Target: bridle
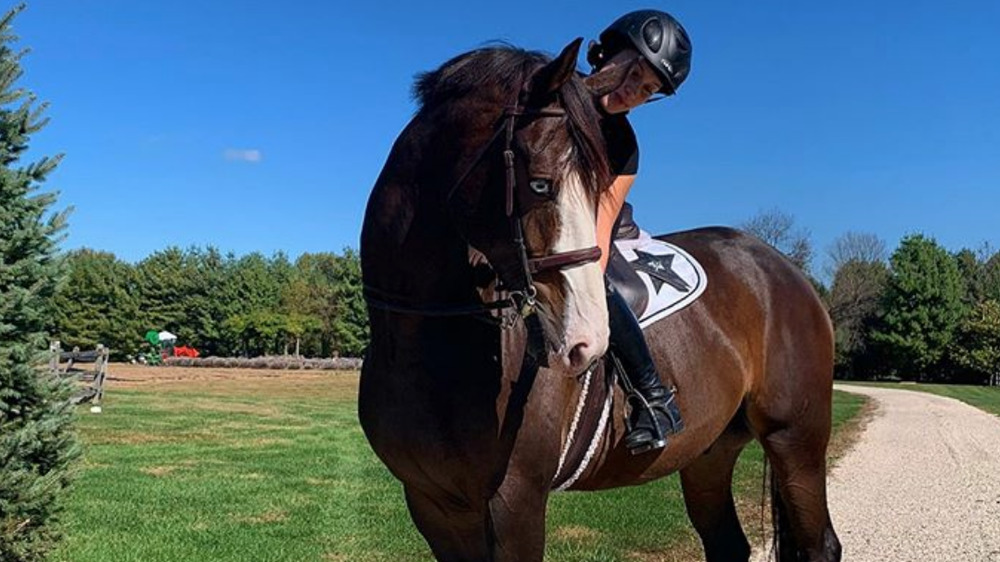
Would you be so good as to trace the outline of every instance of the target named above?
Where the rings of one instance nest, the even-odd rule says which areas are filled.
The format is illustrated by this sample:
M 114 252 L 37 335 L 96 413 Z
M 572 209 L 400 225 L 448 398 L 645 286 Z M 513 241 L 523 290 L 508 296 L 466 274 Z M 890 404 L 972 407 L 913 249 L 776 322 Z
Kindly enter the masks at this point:
M 505 108 L 495 132 L 447 193 L 444 201 L 446 205 L 471 173 L 483 160 L 492 147 L 502 135 L 505 140 L 503 155 L 505 174 L 505 212 L 510 225 L 512 242 L 519 258 L 519 278 L 512 281 L 511 286 L 502 287 L 507 296 L 493 301 L 461 305 L 441 305 L 405 303 L 389 294 L 368 285 L 364 285 L 364 295 L 369 305 L 382 310 L 436 317 L 449 316 L 480 315 L 486 314 L 487 319 L 498 322 L 501 327 L 507 328 L 512 327 L 518 317 L 527 320 L 534 317 L 536 321 L 528 323 L 529 338 L 541 337 L 541 327 L 534 314 L 537 308 L 537 290 L 533 284 L 533 275 L 550 270 L 563 269 L 597 261 L 601 255 L 601 248 L 597 246 L 556 253 L 541 257 L 529 257 L 525 243 L 522 215 L 516 212 L 517 177 L 515 153 L 513 147 L 514 135 L 519 119 L 566 117 L 566 109 L 554 107 L 524 107 L 518 101 L 526 94 L 523 89 L 514 104 Z M 512 314 L 505 314 L 499 321 L 489 312 L 510 310 Z
M 529 258 L 524 238 L 523 215 L 516 213 L 517 176 L 516 171 L 516 160 L 513 144 L 514 133 L 519 118 L 542 118 L 563 117 L 567 114 L 563 108 L 526 108 L 516 103 L 505 110 L 502 125 L 494 137 L 503 132 L 506 139 L 503 154 L 505 173 L 505 213 L 510 224 L 512 239 L 520 261 L 521 279 L 518 287 L 509 287 L 509 293 L 513 298 L 524 297 L 519 310 L 523 318 L 534 312 L 535 289 L 533 285 L 532 275 L 551 270 L 571 267 L 593 262 L 600 258 L 602 250 L 597 246 L 557 253 L 541 257 Z M 452 194 L 465 178 L 465 173 L 451 190 Z M 479 162 L 473 162 L 470 168 L 474 167 Z

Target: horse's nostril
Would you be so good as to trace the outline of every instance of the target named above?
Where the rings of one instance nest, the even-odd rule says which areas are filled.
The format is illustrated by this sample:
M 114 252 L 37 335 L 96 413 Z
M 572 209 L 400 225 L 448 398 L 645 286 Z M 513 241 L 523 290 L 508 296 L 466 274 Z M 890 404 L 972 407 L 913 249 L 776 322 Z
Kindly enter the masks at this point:
M 590 365 L 594 359 L 594 347 L 587 342 L 582 342 L 575 345 L 570 351 L 567 357 L 569 364 L 568 366 L 575 371 L 582 370 Z

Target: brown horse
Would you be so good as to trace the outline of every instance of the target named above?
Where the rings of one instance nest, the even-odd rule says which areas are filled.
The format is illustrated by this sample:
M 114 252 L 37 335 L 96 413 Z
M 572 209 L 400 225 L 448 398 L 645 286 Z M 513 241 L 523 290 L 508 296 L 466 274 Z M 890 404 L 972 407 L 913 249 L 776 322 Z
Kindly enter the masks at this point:
M 544 555 L 546 505 L 581 390 L 580 373 L 599 364 L 607 345 L 607 313 L 600 269 L 594 262 L 596 198 L 609 180 L 595 99 L 619 77 L 580 78 L 575 70 L 579 39 L 554 59 L 508 47 L 482 49 L 462 55 L 418 79 L 415 89 L 421 108 L 396 142 L 371 195 L 362 231 L 361 260 L 371 322 L 371 341 L 361 378 L 358 415 L 372 448 L 403 485 L 411 516 L 439 562 L 540 562 Z M 680 470 L 688 514 L 702 540 L 708 561 L 748 561 L 750 547 L 738 521 L 731 490 L 732 471 L 739 452 L 753 438 L 760 440 L 773 467 L 772 488 L 776 550 L 779 561 L 840 561 L 840 548 L 826 504 L 825 453 L 830 432 L 833 341 L 829 319 L 811 285 L 795 267 L 769 246 L 733 230 L 713 227 L 664 237 L 700 260 L 710 285 L 697 302 L 645 330 L 658 367 L 678 388 L 678 401 L 687 425 L 662 452 L 631 456 L 622 444 L 624 429 L 620 411 L 599 438 L 591 462 L 572 488 L 589 490 L 640 484 Z

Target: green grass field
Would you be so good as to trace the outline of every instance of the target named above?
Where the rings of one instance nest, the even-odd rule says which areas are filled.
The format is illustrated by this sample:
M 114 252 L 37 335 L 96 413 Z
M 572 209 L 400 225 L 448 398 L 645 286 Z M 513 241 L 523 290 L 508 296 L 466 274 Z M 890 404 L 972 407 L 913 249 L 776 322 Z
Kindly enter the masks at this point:
M 80 425 L 87 453 L 64 517 L 68 539 L 51 559 L 60 562 L 328 561 L 348 562 L 432 560 L 425 544 L 411 524 L 403 503 L 400 486 L 373 456 L 355 418 L 356 374 L 296 374 L 292 380 L 278 376 L 212 378 L 186 383 L 167 381 L 109 389 L 103 414 L 94 415 L 81 408 Z M 676 476 L 644 486 L 597 493 L 557 493 L 550 505 L 547 561 L 689 560 L 700 554 L 685 514 Z M 761 449 L 754 445 L 745 452 L 736 475 L 741 507 L 753 515 L 746 525 L 751 533 L 760 530 Z M 860 397 L 836 393 L 835 415 L 837 427 L 848 427 L 864 403 Z
M 856 383 L 852 381 L 843 381 L 847 384 L 861 384 L 865 386 L 871 386 L 904 390 L 912 390 L 930 393 L 942 396 L 954 398 L 993 414 L 1000 416 L 1000 387 L 991 387 L 960 385 L 930 384 L 869 383 Z

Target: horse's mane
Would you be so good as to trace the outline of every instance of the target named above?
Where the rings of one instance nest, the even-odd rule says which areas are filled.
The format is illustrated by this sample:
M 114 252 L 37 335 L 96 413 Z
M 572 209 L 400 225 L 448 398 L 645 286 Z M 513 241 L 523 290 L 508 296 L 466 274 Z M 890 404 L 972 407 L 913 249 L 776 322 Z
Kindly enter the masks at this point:
M 478 49 L 456 56 L 435 70 L 418 74 L 413 86 L 413 95 L 421 111 L 486 93 L 511 103 L 534 71 L 550 61 L 551 57 L 541 52 L 524 50 L 510 45 L 501 44 Z M 574 76 L 559 91 L 562 105 L 567 113 L 574 146 L 571 162 L 580 172 L 585 186 L 594 192 L 601 192 L 610 185 L 612 178 L 598 111 L 592 95 L 578 76 Z

